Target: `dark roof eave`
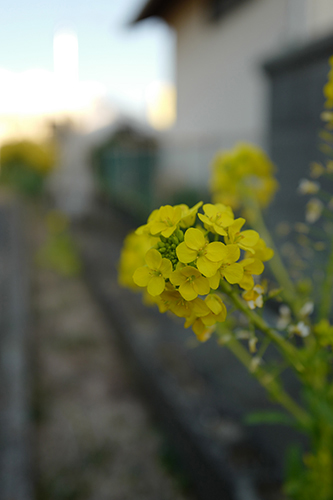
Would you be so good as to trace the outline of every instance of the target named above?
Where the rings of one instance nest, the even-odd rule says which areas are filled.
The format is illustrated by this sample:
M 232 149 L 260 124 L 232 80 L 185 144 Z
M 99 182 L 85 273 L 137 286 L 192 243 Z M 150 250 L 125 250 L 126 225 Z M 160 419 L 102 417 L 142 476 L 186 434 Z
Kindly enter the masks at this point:
M 148 0 L 141 10 L 131 23 L 133 25 L 143 20 L 147 19 L 151 17 L 159 17 L 162 19 L 166 20 L 167 15 L 173 7 L 180 3 L 180 0 Z

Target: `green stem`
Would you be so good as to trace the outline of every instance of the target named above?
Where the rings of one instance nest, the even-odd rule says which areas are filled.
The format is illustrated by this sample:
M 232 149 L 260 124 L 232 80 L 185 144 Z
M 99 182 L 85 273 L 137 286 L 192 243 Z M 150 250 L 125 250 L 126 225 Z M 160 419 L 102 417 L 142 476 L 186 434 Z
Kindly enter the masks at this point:
M 259 366 L 254 371 L 252 368 L 252 358 L 245 348 L 242 345 L 239 341 L 233 338 L 226 345 L 236 357 L 258 381 L 278 403 L 282 406 L 304 427 L 310 427 L 311 419 L 307 412 L 294 401 L 278 382 L 274 378 L 271 374 Z
M 245 348 L 242 345 L 239 341 L 233 338 L 226 345 L 238 359 L 258 381 L 278 403 L 282 406 L 304 427 L 309 428 L 311 421 L 311 419 L 307 412 L 294 401 L 288 393 L 286 393 L 282 386 L 276 381 L 272 375 L 259 366 L 253 370 L 252 358 Z
M 299 361 L 297 349 L 289 342 L 285 339 L 274 329 L 268 325 L 264 319 L 255 312 L 248 308 L 247 304 L 240 298 L 238 292 L 234 289 L 225 281 L 221 279 L 220 285 L 220 289 L 229 296 L 234 305 L 246 315 L 254 326 L 264 333 L 264 335 L 272 341 L 287 358 L 298 373 L 301 373 L 305 370 L 303 364 Z
M 328 259 L 326 271 L 321 293 L 321 297 L 319 311 L 319 319 L 329 318 L 332 303 L 333 291 L 333 240 L 332 238 L 331 247 L 331 251 Z
M 251 198 L 249 201 L 249 208 L 255 211 L 255 217 L 253 223 L 255 228 L 268 246 L 274 250 L 274 257 L 269 262 L 269 266 L 277 281 L 282 288 L 282 296 L 285 301 L 290 307 L 295 315 L 298 316 L 300 306 L 297 299 L 297 293 L 294 284 L 291 280 L 283 262 L 281 258 L 278 250 L 265 223 L 261 210 L 258 204 L 257 200 Z

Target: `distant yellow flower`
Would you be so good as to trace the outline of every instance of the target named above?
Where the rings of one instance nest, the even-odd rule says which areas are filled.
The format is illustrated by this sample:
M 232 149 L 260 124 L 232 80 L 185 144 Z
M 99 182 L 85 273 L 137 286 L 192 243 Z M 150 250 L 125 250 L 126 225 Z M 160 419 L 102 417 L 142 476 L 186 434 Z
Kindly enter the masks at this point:
M 329 63 L 331 67 L 328 76 L 328 81 L 324 87 L 323 91 L 326 98 L 325 107 L 328 108 L 332 108 L 333 106 L 333 57 L 330 57 L 329 62 Z
M 278 183 L 274 177 L 274 173 L 275 167 L 268 157 L 260 148 L 253 145 L 244 143 L 245 144 L 239 144 L 232 150 L 224 152 L 218 154 L 213 161 L 212 170 L 212 175 L 210 184 L 214 202 L 229 205 L 234 209 L 240 209 L 244 204 L 244 200 L 249 197 L 255 197 L 259 204 L 264 207 L 269 204 L 278 187 Z
M 191 266 L 185 266 L 187 267 L 180 268 L 173 272 L 170 276 L 170 280 L 173 285 L 179 287 L 179 292 L 185 300 L 190 301 L 194 299 L 199 295 L 205 295 L 209 293 L 210 287 L 208 279 L 201 274 L 199 270 Z
M 147 253 L 145 257 L 146 266 L 139 267 L 134 273 L 133 280 L 139 287 L 147 287 L 148 293 L 153 296 L 156 296 L 161 294 L 165 288 L 165 279 L 169 278 L 172 271 L 172 265 L 170 260 L 163 258 L 159 252 L 155 249 L 150 249 Z
M 322 346 L 326 346 L 333 345 L 333 327 L 329 322 L 327 319 L 322 319 L 321 321 L 314 326 L 314 332 L 319 342 Z

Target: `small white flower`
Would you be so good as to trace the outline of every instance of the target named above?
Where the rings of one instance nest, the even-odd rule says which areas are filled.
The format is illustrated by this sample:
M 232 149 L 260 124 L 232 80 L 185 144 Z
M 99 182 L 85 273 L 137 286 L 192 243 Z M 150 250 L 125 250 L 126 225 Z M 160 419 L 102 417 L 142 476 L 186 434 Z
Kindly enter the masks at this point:
M 313 223 L 317 221 L 320 217 L 322 213 L 323 209 L 323 204 L 319 199 L 315 198 L 313 198 L 307 203 L 306 210 L 306 214 L 305 218 L 308 223 Z
M 307 325 L 302 321 L 301 321 L 296 325 L 291 325 L 288 329 L 289 333 L 298 335 L 304 338 L 308 336 L 310 333 L 310 329 L 308 325 Z
M 314 303 L 309 301 L 304 304 L 300 311 L 300 315 L 303 317 L 308 316 L 313 313 L 314 307 Z
M 284 304 L 280 306 L 279 311 L 279 315 L 280 315 L 277 321 L 277 327 L 279 330 L 283 330 L 288 326 L 291 321 L 291 311 L 289 307 L 288 306 Z
M 308 180 L 309 179 L 301 179 L 299 183 L 298 190 L 299 194 L 317 194 L 320 188 L 320 184 L 316 182 Z
M 249 369 L 251 373 L 254 373 L 257 369 L 259 365 L 260 365 L 262 361 L 261 357 L 257 356 L 254 356 L 251 360 Z

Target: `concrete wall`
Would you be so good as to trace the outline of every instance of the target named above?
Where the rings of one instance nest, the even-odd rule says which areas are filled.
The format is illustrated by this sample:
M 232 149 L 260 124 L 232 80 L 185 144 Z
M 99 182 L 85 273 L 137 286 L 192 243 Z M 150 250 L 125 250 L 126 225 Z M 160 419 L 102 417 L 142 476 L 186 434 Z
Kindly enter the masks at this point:
M 268 81 L 261 67 L 262 63 L 280 52 L 287 51 L 333 27 L 333 0 L 250 0 L 227 13 L 218 20 L 210 21 L 204 0 L 186 0 L 175 12 L 169 23 L 174 27 L 177 37 L 175 60 L 177 96 L 177 123 L 169 134 L 165 154 L 162 159 L 163 175 L 183 184 L 201 185 L 206 184 L 209 177 L 209 163 L 216 150 L 231 147 L 237 141 L 249 141 L 265 146 L 269 111 Z

